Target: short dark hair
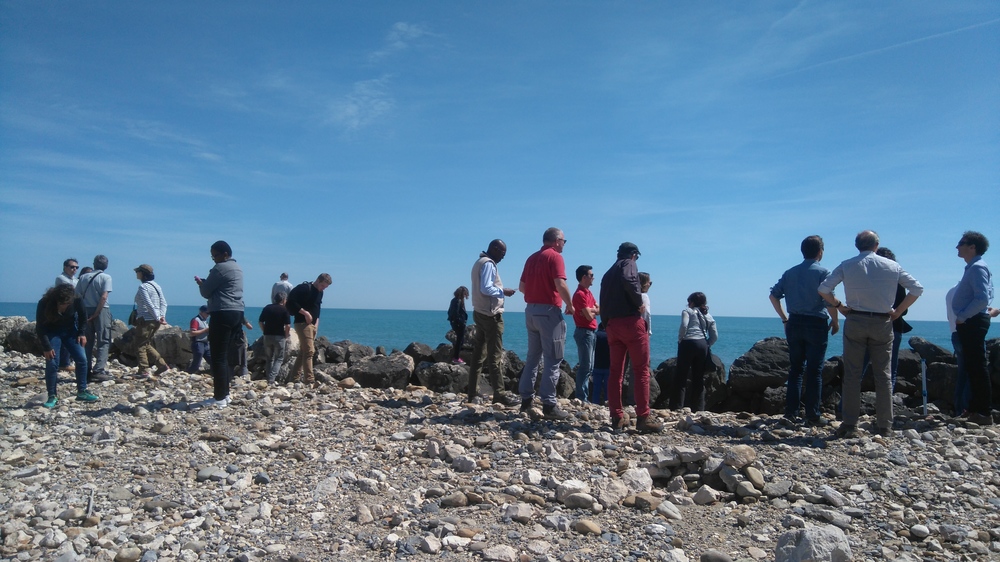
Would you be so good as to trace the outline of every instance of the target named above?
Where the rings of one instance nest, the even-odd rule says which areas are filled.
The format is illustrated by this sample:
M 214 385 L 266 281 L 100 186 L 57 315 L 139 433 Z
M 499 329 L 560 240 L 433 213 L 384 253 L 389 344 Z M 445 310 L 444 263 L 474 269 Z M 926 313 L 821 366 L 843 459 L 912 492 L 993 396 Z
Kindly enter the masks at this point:
M 230 245 L 226 242 L 222 240 L 219 240 L 212 244 L 211 249 L 214 252 L 225 256 L 232 257 L 232 249 Z
M 274 296 L 272 300 L 274 304 L 281 304 L 287 300 L 287 294 L 282 291 L 278 291 Z
M 640 283 L 640 285 L 643 285 L 647 283 L 651 283 L 650 273 L 646 272 L 639 272 L 638 275 Z
M 872 230 L 866 230 L 858 233 L 855 240 L 855 245 L 858 250 L 863 252 L 866 251 L 874 251 L 879 243 L 879 238 L 876 232 Z
M 970 245 L 974 245 L 976 248 L 976 254 L 982 256 L 988 249 L 989 243 L 986 237 L 981 233 L 974 231 L 966 231 L 963 235 L 960 243 Z
M 283 280 L 287 280 L 288 278 L 288 274 L 284 272 L 280 274 L 280 279 Z
M 107 269 L 109 263 L 107 257 L 103 255 L 97 255 L 94 259 L 93 265 L 94 269 L 102 271 Z
M 880 248 L 876 251 L 876 255 L 886 258 L 893 261 L 897 261 L 895 255 L 889 248 L 885 247 L 878 247 Z
M 322 273 L 317 277 L 316 282 L 318 283 L 322 282 L 328 285 L 332 285 L 332 277 L 327 273 Z
M 588 272 L 592 270 L 592 266 L 588 265 L 580 265 L 576 270 L 576 278 L 578 282 L 583 280 L 582 279 L 586 276 Z
M 800 248 L 804 259 L 816 259 L 823 250 L 824 246 L 823 239 L 818 235 L 812 235 L 807 237 L 801 242 Z
M 76 262 L 78 265 L 79 261 L 74 258 L 69 258 L 65 260 L 64 259 L 63 266 L 64 268 L 69 266 L 71 262 Z

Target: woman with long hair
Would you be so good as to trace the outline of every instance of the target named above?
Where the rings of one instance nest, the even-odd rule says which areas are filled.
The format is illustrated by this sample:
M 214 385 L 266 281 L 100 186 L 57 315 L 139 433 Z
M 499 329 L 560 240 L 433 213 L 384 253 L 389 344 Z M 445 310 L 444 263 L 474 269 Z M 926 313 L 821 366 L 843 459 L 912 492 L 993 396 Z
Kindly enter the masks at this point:
M 68 349 L 75 364 L 75 372 L 77 387 L 77 401 L 94 402 L 99 398 L 87 390 L 87 370 L 88 366 L 84 348 L 86 341 L 85 335 L 87 315 L 81 300 L 76 295 L 73 285 L 57 285 L 47 290 L 38 303 L 36 310 L 36 332 L 41 343 L 46 361 L 45 376 L 47 399 L 42 405 L 46 408 L 53 408 L 57 405 L 58 359 L 61 348 Z
M 673 410 L 679 410 L 687 405 L 694 411 L 701 411 L 705 408 L 704 385 L 704 374 L 706 365 L 710 359 L 710 346 L 717 341 L 718 337 L 715 319 L 708 313 L 707 298 L 704 293 L 695 292 L 688 297 L 687 308 L 682 311 L 681 316 L 676 370 L 673 381 L 669 407 Z M 690 382 L 691 397 L 685 397 Z
M 458 364 L 465 363 L 460 357 L 460 353 L 464 343 L 465 337 L 465 333 L 468 316 L 465 306 L 465 301 L 470 295 L 468 288 L 461 286 L 456 289 L 448 311 L 448 319 L 455 333 L 456 339 L 453 349 L 453 353 L 452 362 Z

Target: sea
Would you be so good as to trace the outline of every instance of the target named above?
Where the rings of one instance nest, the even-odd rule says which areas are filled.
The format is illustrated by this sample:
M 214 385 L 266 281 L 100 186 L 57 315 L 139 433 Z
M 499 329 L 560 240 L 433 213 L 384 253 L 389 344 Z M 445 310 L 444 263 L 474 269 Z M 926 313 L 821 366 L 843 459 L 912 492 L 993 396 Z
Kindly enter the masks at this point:
M 319 334 L 333 341 L 348 340 L 373 347 L 384 346 L 387 351 L 404 349 L 412 342 L 424 343 L 434 348 L 443 343 L 449 343 L 445 336 L 450 329 L 445 311 L 353 309 L 322 309 Z M 751 349 L 755 343 L 768 337 L 784 337 L 783 326 L 777 315 L 768 318 L 715 316 L 720 339 L 711 350 L 720 358 L 728 370 L 733 361 Z M 677 354 L 677 336 L 680 323 L 680 315 L 652 315 L 651 363 L 654 367 Z M 950 328 L 946 321 L 909 321 L 914 330 L 904 336 L 902 348 L 907 350 L 909 337 L 917 336 L 948 349 L 952 349 Z M 527 337 L 523 312 L 504 312 L 504 348 L 515 351 L 523 360 L 527 350 Z M 172 306 L 168 306 L 167 323 L 187 330 L 191 319 L 197 314 L 198 306 Z M 0 316 L 23 316 L 35 320 L 36 303 L 0 303 Z M 570 366 L 577 363 L 577 349 L 572 337 L 573 321 L 569 318 L 565 357 Z M 247 331 L 248 341 L 252 342 L 262 335 L 256 322 L 262 308 L 248 307 L 245 314 L 255 328 Z M 842 355 L 842 338 L 839 334 L 830 338 L 827 357 Z M 125 321 L 131 311 L 131 305 L 111 305 L 113 317 Z

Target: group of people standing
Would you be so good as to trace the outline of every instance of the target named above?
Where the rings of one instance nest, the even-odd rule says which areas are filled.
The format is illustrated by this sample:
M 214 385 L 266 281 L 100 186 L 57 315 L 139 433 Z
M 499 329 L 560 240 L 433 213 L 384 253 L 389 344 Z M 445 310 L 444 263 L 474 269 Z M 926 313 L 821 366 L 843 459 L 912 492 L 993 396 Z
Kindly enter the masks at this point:
M 467 392 L 469 401 L 478 399 L 481 371 L 486 370 L 494 404 L 520 405 L 523 412 L 531 411 L 539 376 L 538 394 L 544 419 L 562 420 L 570 416 L 557 405 L 556 388 L 567 335 L 563 314 L 573 315 L 580 362 L 576 374 L 576 396 L 582 400 L 607 398 L 613 428 L 623 429 L 630 423 L 623 407 L 623 382 L 627 363 L 631 364 L 637 431 L 649 433 L 660 431 L 663 425 L 651 418 L 649 394 L 649 340 L 651 329 L 648 274 L 637 271 L 638 247 L 630 242 L 621 243 L 614 263 L 601 278 L 598 301 L 590 290 L 595 281 L 591 266 L 581 264 L 576 271 L 578 289 L 570 297 L 562 254 L 566 240 L 560 228 L 549 228 L 543 233 L 542 248 L 526 260 L 517 289 L 524 295 L 528 349 L 516 396 L 505 390 L 501 371 L 504 299 L 516 292 L 503 286 L 497 267 L 507 253 L 506 243 L 495 238 L 472 267 L 472 292 L 463 286 L 456 290 L 448 314 L 456 335 L 454 359 L 458 363 L 467 316 L 463 305 L 466 294 L 472 297 L 475 332 Z M 876 433 L 888 437 L 892 430 L 892 399 L 900 341 L 910 326 L 901 318 L 922 293 L 923 287 L 897 263 L 890 249 L 880 248 L 878 234 L 870 230 L 859 232 L 854 242 L 860 254 L 839 264 L 832 272 L 821 266 L 823 239 L 812 235 L 801 242 L 802 263 L 786 271 L 770 291 L 769 300 L 784 323 L 790 358 L 785 421 L 824 427 L 829 422 L 821 416 L 822 371 L 829 334 L 840 331 L 840 316 L 845 316 L 842 421 L 837 436 L 856 437 L 860 412 L 861 380 L 869 365 L 876 384 Z M 991 318 L 1000 315 L 1000 310 L 992 308 L 993 288 L 990 272 L 982 258 L 989 245 L 982 233 L 968 231 L 957 244 L 958 253 L 967 263 L 961 282 L 948 295 L 949 318 L 954 318 L 955 344 L 959 362 L 958 412 L 974 423 L 991 425 L 991 386 L 987 367 L 985 341 Z M 703 293 L 694 292 L 681 313 L 676 372 L 656 405 L 704 410 L 704 374 L 719 334 Z M 834 289 L 843 283 L 845 300 L 837 299 Z M 600 363 L 605 340 L 607 369 Z M 786 300 L 788 314 L 782 309 L 781 300 Z
M 607 401 L 614 429 L 623 430 L 631 423 L 623 408 L 623 384 L 627 362 L 631 363 L 637 430 L 646 433 L 660 432 L 663 426 L 651 416 L 649 393 L 651 316 L 647 292 L 652 283 L 648 274 L 637 270 L 636 262 L 641 254 L 637 246 L 627 241 L 619 246 L 615 261 L 601 279 L 598 300 L 590 290 L 596 278 L 590 265 L 580 265 L 576 270 L 577 290 L 570 294 L 562 253 L 566 243 L 563 231 L 554 227 L 543 232 L 541 248 L 526 260 L 517 288 L 524 296 L 528 348 L 516 396 L 505 389 L 502 372 L 504 298 L 514 296 L 515 290 L 504 287 L 497 267 L 508 251 L 504 242 L 495 238 L 480 255 L 471 271 L 473 316 L 476 327 L 467 392 L 469 401 L 478 399 L 481 372 L 486 369 L 493 402 L 509 406 L 519 404 L 521 411 L 531 413 L 537 384 L 544 419 L 565 420 L 570 414 L 558 407 L 556 389 L 564 354 L 567 326 L 562 314 L 573 315 L 579 360 L 575 393 L 582 400 Z M 708 313 L 707 300 L 702 293 L 693 293 L 677 340 L 687 360 L 674 378 L 671 402 L 684 403 L 689 378 L 701 379 L 709 347 L 718 337 L 714 319 Z M 464 333 L 464 296 L 470 292 L 464 286 L 457 289 L 448 314 L 456 335 Z M 461 340 L 455 339 L 455 361 L 461 348 Z M 701 393 L 701 386 L 695 386 L 695 393 Z
M 923 286 L 901 267 L 890 250 L 881 247 L 877 232 L 866 230 L 856 235 L 855 244 L 859 254 L 842 262 L 831 272 L 820 265 L 824 249 L 822 238 L 815 235 L 805 238 L 800 245 L 803 262 L 787 270 L 771 289 L 769 299 L 785 326 L 790 362 L 784 418 L 791 424 L 799 423 L 804 406 L 806 425 L 823 426 L 828 423 L 820 414 L 822 395 L 822 372 L 829 334 L 840 332 L 839 314 L 844 316 L 843 341 L 844 377 L 842 387 L 842 423 L 836 434 L 842 437 L 856 437 L 861 399 L 861 380 L 869 367 L 874 379 L 876 392 L 876 421 L 874 432 L 885 437 L 891 436 L 893 418 L 892 395 L 895 383 L 901 335 L 910 328 L 901 318 L 923 292 Z M 964 233 L 957 246 L 958 254 L 966 263 L 965 272 L 958 286 L 949 293 L 947 306 L 957 334 L 953 340 L 959 360 L 959 381 L 967 380 L 972 390 L 971 399 L 962 391 L 956 392 L 968 400 L 968 410 L 956 399 L 957 413 L 980 425 L 992 425 L 991 404 L 992 389 L 987 366 L 985 341 L 991 318 L 1000 314 L 999 310 L 990 307 L 994 291 L 990 272 L 982 257 L 988 248 L 988 240 L 981 233 L 969 231 Z M 835 287 L 844 284 L 844 301 L 835 296 Z M 781 299 L 785 300 L 788 314 L 781 308 Z
M 113 321 L 107 299 L 113 288 L 106 255 L 97 255 L 92 268 L 86 268 L 74 279 L 79 263 L 73 258 L 64 261 L 63 272 L 38 303 L 36 311 L 36 330 L 45 355 L 47 399 L 42 406 L 53 409 L 58 404 L 57 379 L 59 369 L 76 372 L 77 401 L 95 402 L 99 398 L 88 390 L 88 384 L 113 380 L 107 369 Z M 213 398 L 204 401 L 204 405 L 228 406 L 234 371 L 230 363 L 239 363 L 239 346 L 243 347 L 244 366 L 246 339 L 240 337 L 244 325 L 252 327 L 244 316 L 243 274 L 227 242 L 220 240 L 211 245 L 210 252 L 215 265 L 206 278 L 193 277 L 206 301 L 190 324 L 193 359 L 188 371 L 197 372 L 204 357 L 209 362 L 213 378 Z M 292 320 L 302 348 L 288 380 L 314 383 L 312 363 L 323 292 L 332 282 L 330 275 L 323 272 L 315 281 L 292 287 L 285 274 L 272 292 L 272 303 L 263 310 L 259 319 L 264 336 L 269 384 L 273 384 L 282 362 Z M 166 323 L 167 301 L 150 265 L 142 264 L 134 269 L 139 284 L 129 322 L 134 326 L 133 335 L 139 365 L 134 377 L 141 379 L 159 375 L 170 368 L 152 343 L 158 328 Z

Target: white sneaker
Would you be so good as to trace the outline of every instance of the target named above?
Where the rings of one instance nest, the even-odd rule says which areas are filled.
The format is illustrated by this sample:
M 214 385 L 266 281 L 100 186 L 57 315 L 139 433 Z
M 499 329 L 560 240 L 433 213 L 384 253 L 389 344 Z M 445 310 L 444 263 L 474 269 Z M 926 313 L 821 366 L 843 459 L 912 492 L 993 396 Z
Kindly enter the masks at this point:
M 228 407 L 231 401 L 231 397 L 227 395 L 226 397 L 220 400 L 215 400 L 215 405 L 220 408 L 224 408 Z

